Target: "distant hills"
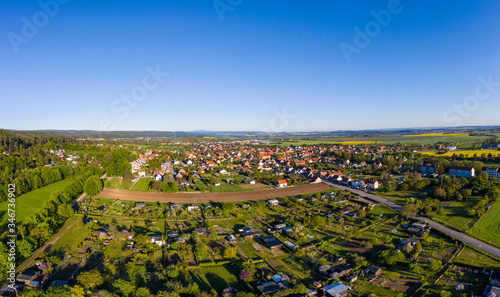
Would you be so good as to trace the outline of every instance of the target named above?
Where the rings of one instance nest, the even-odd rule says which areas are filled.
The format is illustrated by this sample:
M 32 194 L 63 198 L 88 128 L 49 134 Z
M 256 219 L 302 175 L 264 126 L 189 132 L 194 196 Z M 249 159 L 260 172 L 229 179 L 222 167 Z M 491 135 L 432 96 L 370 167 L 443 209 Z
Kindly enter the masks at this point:
M 113 139 L 120 138 L 125 139 L 148 138 L 161 138 L 172 139 L 184 137 L 204 137 L 227 138 L 236 138 L 243 139 L 254 138 L 258 139 L 263 138 L 314 138 L 347 137 L 363 137 L 386 136 L 392 135 L 399 136 L 408 134 L 431 133 L 468 133 L 473 134 L 478 133 L 487 134 L 500 132 L 500 126 L 478 126 L 474 127 L 451 127 L 417 128 L 386 129 L 366 130 L 351 130 L 329 131 L 301 132 L 287 132 L 273 133 L 258 131 L 211 131 L 207 130 L 185 131 L 106 131 L 84 130 L 12 130 L 0 129 L 0 136 L 15 137 L 25 136 L 30 137 L 68 137 L 82 139 Z

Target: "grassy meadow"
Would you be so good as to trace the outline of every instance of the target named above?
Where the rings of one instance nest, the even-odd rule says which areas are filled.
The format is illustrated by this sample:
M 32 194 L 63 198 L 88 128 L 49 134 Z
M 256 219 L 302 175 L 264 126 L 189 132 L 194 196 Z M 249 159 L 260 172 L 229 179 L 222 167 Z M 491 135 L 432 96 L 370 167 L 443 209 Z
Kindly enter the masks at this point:
M 474 225 L 467 233 L 478 238 L 483 241 L 489 243 L 498 247 L 500 247 L 500 202 L 497 201 Z
M 40 188 L 19 196 L 20 197 L 16 197 L 16 221 L 22 222 L 30 215 L 38 210 L 50 197 L 50 193 L 54 191 L 58 191 L 62 190 L 72 182 L 72 179 L 66 179 L 50 185 Z M 7 218 L 6 214 L 9 202 L 5 201 L 0 204 L 0 212 L 2 220 Z

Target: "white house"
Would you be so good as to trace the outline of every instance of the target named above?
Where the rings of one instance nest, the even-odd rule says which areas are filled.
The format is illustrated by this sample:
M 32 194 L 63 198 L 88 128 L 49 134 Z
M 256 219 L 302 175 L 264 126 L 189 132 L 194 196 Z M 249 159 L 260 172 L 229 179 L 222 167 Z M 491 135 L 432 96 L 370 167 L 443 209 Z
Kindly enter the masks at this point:
M 278 187 L 287 187 L 287 181 L 285 180 L 278 180 L 277 183 Z
M 187 208 L 188 211 L 193 211 L 198 210 L 200 209 L 198 205 L 188 205 Z
M 378 189 L 379 185 L 379 184 L 377 180 L 368 180 L 366 183 L 368 189 L 373 190 L 374 190 Z
M 280 203 L 277 199 L 273 199 L 268 201 L 269 205 L 271 205 L 276 206 L 280 204 Z

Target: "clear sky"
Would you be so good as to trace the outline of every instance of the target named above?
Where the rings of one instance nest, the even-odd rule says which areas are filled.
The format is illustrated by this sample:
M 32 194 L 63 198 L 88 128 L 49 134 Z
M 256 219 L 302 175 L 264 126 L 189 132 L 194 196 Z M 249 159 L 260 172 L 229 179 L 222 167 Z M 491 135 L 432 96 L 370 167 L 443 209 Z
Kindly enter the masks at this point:
M 147 1 L 45 0 L 39 1 L 5 0 L 0 2 L 0 77 L 1 87 L 0 128 L 17 129 L 166 130 L 183 130 L 314 131 L 468 125 L 498 125 L 500 106 L 500 1 L 360 0 L 273 1 L 265 0 L 179 0 Z

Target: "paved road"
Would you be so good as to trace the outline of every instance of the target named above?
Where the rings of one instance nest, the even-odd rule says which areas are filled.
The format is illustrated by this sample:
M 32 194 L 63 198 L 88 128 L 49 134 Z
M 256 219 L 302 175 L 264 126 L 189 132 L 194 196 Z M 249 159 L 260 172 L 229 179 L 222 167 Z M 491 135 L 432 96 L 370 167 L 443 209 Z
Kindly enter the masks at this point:
M 467 244 L 477 248 L 489 254 L 500 258 L 500 249 L 494 247 L 476 239 L 470 237 L 462 233 L 449 228 L 442 225 L 425 217 L 417 215 L 413 218 L 423 221 L 427 222 L 432 228 L 439 230 Z M 359 195 L 381 203 L 399 212 L 401 211 L 402 207 L 388 200 L 375 195 L 358 190 L 354 189 L 327 181 L 323 181 L 323 182 L 338 188 L 352 192 Z

